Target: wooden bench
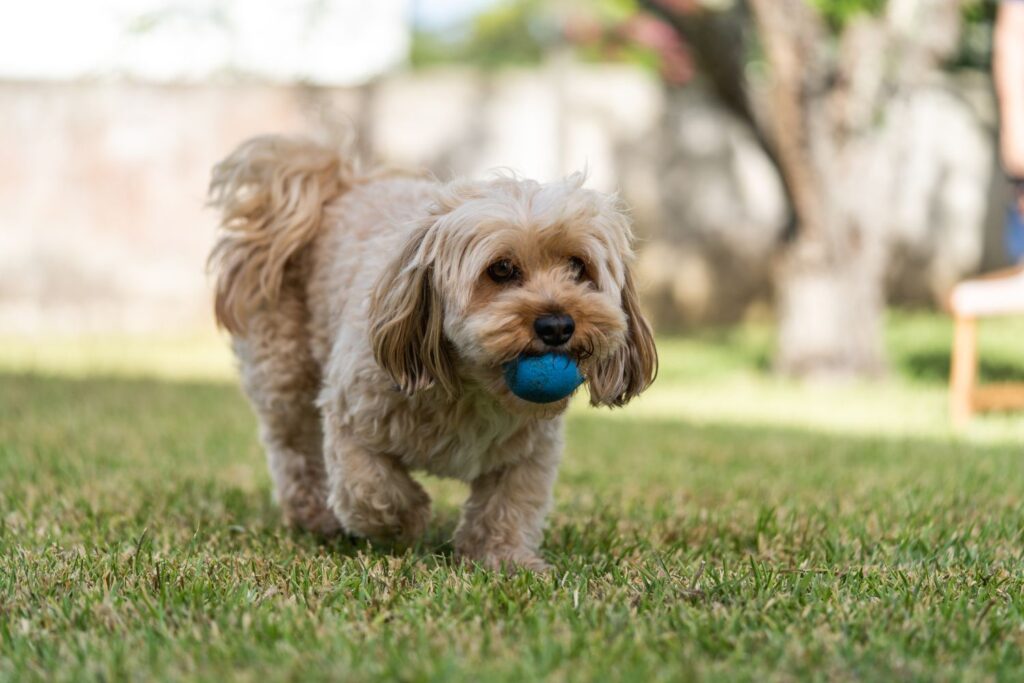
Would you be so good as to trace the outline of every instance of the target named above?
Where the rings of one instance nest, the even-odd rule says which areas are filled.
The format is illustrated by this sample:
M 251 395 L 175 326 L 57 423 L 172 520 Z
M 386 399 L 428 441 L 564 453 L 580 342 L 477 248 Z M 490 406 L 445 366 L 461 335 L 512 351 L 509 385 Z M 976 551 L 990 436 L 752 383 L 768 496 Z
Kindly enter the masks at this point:
M 1006 383 L 977 385 L 978 365 L 977 322 L 980 318 L 1009 315 L 1024 315 L 1024 268 L 1014 268 L 963 282 L 954 287 L 949 301 L 954 320 L 954 333 L 950 379 L 950 413 L 954 426 L 963 426 L 975 412 L 1024 409 L 1024 383 Z

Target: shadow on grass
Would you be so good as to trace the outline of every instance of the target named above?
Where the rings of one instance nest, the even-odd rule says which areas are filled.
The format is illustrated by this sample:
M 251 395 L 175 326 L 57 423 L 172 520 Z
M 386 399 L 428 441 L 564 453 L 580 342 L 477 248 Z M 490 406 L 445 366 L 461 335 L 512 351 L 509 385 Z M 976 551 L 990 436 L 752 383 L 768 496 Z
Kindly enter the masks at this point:
M 289 542 L 311 551 L 321 547 L 334 555 L 351 556 L 367 550 L 401 553 L 405 548 L 338 537 L 326 540 L 301 532 L 284 533 L 276 507 L 270 501 L 270 483 L 256 435 L 256 423 L 237 387 L 229 383 L 180 382 L 102 377 L 83 379 L 0 373 L 0 466 L 7 475 L 0 483 L 0 495 L 15 509 L 47 504 L 46 497 L 87 510 L 97 518 L 123 518 L 125 533 L 159 527 L 175 539 L 207 539 L 212 549 L 235 535 L 249 540 L 237 543 L 251 552 Z M 580 535 L 597 509 L 636 510 L 671 509 L 681 499 L 696 502 L 701 509 L 721 509 L 739 503 L 772 506 L 794 501 L 824 505 L 857 493 L 884 502 L 909 490 L 951 494 L 959 487 L 983 490 L 992 498 L 1024 487 L 1018 445 L 974 445 L 947 438 L 847 436 L 789 427 L 698 422 L 625 415 L 612 419 L 596 411 L 569 417 L 567 450 L 558 488 L 559 501 L 583 517 L 552 532 L 559 553 L 571 546 L 557 540 Z M 446 561 L 452 555 L 449 540 L 459 517 L 454 493 L 439 500 L 428 535 L 412 552 Z M 608 533 L 620 533 L 613 522 Z
M 39 499 L 41 490 L 81 516 L 117 518 L 118 524 L 107 530 L 112 543 L 115 537 L 134 537 L 143 529 L 157 529 L 190 543 L 216 542 L 241 547 L 251 543 L 266 545 L 276 537 L 312 551 L 320 547 L 336 555 L 352 556 L 370 549 L 396 553 L 405 552 L 410 546 L 395 543 L 371 542 L 341 534 L 327 538 L 283 527 L 279 508 L 272 500 L 272 486 L 258 439 L 256 420 L 235 382 L 176 381 L 159 379 L 102 376 L 77 378 L 49 375 L 0 372 L 0 472 L 0 497 L 15 506 Z M 457 508 L 438 508 L 428 533 L 412 549 L 424 555 L 448 557 L 453 553 L 449 541 L 459 518 Z
M 919 381 L 940 384 L 949 382 L 951 358 L 949 352 L 937 351 L 909 353 L 898 360 L 901 373 Z M 982 358 L 979 361 L 979 379 L 983 382 L 1024 382 L 1024 363 L 1015 363 L 999 359 Z

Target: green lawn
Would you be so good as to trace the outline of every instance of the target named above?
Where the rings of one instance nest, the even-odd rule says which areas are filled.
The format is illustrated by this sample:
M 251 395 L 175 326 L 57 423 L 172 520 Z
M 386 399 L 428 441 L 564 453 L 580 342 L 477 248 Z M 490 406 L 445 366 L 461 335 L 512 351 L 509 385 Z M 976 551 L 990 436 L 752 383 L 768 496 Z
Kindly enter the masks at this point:
M 230 361 L 219 340 L 0 340 L 0 680 L 248 679 L 257 680 L 639 680 L 992 680 L 1024 677 L 1024 418 L 988 416 L 955 435 L 945 422 L 949 324 L 939 317 L 899 315 L 890 323 L 891 379 L 880 384 L 797 386 L 767 376 L 770 333 L 761 327 L 662 342 L 662 377 L 647 397 L 615 413 L 573 406 L 567 449 L 544 552 L 556 569 L 551 576 L 503 576 L 456 565 L 448 542 L 464 491 L 460 485 L 430 479 L 436 516 L 429 536 L 415 549 L 397 549 L 338 539 L 327 543 L 280 527 L 251 415 L 232 379 Z M 991 380 L 1024 378 L 1023 324 L 1007 320 L 983 328 L 984 375 Z

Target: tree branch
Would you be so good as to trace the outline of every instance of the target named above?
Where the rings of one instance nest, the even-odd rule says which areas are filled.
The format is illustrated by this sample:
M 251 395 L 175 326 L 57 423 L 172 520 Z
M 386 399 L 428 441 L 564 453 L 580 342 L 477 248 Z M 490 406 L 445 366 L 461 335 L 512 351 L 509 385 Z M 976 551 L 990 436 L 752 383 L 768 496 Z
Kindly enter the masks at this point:
M 826 171 L 818 161 L 827 150 L 814 148 L 816 141 L 820 146 L 823 122 L 816 101 L 827 90 L 829 77 L 828 59 L 823 50 L 828 35 L 821 19 L 803 0 L 749 0 L 758 34 L 771 74 L 770 96 L 770 124 L 773 147 L 796 215 L 798 236 L 814 238 L 823 229 L 827 219 L 825 215 L 822 174 Z

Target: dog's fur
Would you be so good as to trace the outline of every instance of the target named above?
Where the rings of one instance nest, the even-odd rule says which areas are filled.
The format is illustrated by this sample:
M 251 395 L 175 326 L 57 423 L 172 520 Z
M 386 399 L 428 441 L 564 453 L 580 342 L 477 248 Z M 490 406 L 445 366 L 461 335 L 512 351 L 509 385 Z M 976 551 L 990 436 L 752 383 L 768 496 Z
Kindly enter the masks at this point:
M 562 446 L 562 416 L 569 399 L 541 406 L 514 397 L 503 382 L 501 365 L 523 353 L 548 351 L 533 332 L 537 316 L 563 312 L 575 318 L 576 331 L 563 350 L 577 357 L 594 405 L 621 406 L 652 383 L 658 362 L 650 328 L 641 316 L 629 267 L 632 258 L 630 225 L 614 198 L 583 188 L 581 174 L 551 185 L 513 178 L 442 183 L 396 174 L 358 174 L 342 154 L 306 140 L 269 136 L 249 140 L 213 169 L 210 201 L 223 212 L 220 235 L 210 259 L 216 274 L 216 316 L 232 334 L 245 390 L 259 418 L 262 439 L 285 518 L 291 524 L 323 534 L 344 530 L 357 536 L 413 539 L 423 532 L 430 515 L 430 498 L 408 472 L 420 470 L 469 482 L 472 489 L 454 538 L 458 554 L 489 566 L 546 567 L 538 552 Z M 500 259 L 511 259 L 520 275 L 501 285 L 488 275 L 488 267 Z

